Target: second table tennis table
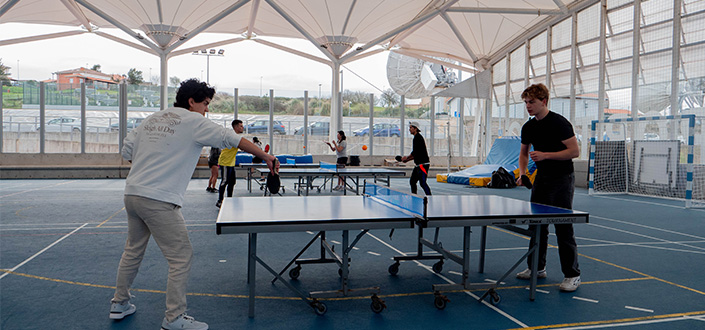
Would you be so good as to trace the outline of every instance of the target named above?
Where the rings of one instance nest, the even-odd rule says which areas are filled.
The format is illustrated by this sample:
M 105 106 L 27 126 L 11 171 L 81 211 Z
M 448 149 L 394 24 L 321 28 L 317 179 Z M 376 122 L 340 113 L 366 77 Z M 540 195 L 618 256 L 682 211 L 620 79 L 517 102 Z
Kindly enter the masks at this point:
M 375 182 L 381 182 L 389 186 L 391 177 L 403 177 L 407 172 L 382 168 L 353 166 L 347 167 L 342 167 L 337 164 L 332 163 L 320 162 L 320 166 L 315 168 L 306 167 L 284 168 L 279 168 L 279 176 L 283 178 L 286 177 L 294 177 L 299 178 L 294 188 L 299 196 L 303 193 L 308 196 L 310 190 L 314 188 L 313 180 L 317 178 L 324 178 L 323 184 L 317 187 L 318 192 L 325 188 L 325 184 L 330 181 L 332 190 L 333 179 L 337 177 L 344 177 L 345 186 L 343 190 L 345 196 L 349 190 L 357 195 L 360 195 L 360 187 L 363 183 L 365 178 L 372 178 Z M 259 168 L 255 169 L 265 176 L 269 173 L 269 169 L 265 167 Z
M 399 191 L 379 185 L 367 183 L 363 195 L 356 196 L 317 196 L 276 198 L 266 197 L 226 198 L 220 210 L 216 223 L 217 234 L 232 234 L 243 233 L 249 235 L 248 270 L 249 300 L 249 316 L 254 318 L 255 288 L 255 269 L 257 262 L 261 265 L 314 309 L 317 314 L 324 314 L 326 310 L 325 304 L 317 299 L 334 296 L 361 295 L 372 294 L 372 310 L 379 313 L 386 306 L 376 295 L 378 287 L 351 290 L 347 287 L 349 272 L 348 264 L 350 251 L 369 229 L 426 228 L 463 227 L 463 248 L 460 256 L 444 249 L 436 239 L 431 242 L 419 237 L 421 243 L 439 252 L 446 258 L 459 263 L 462 267 L 462 281 L 457 284 L 441 284 L 433 286 L 435 306 L 440 309 L 444 308 L 448 300 L 441 292 L 457 289 L 487 288 L 481 300 L 490 294 L 492 303 L 498 303 L 500 299 L 494 288 L 540 245 L 539 238 L 533 247 L 525 254 L 494 284 L 468 282 L 470 264 L 470 228 L 474 226 L 484 227 L 480 260 L 484 260 L 485 230 L 486 226 L 514 227 L 528 235 L 537 235 L 538 229 L 531 231 L 515 226 L 563 223 L 588 223 L 588 214 L 584 212 L 543 205 L 500 196 L 468 195 L 436 195 L 424 197 Z M 342 230 L 342 251 L 340 256 L 324 241 L 321 245 L 339 266 L 342 283 L 341 290 L 305 294 L 286 281 L 281 275 L 285 271 L 277 272 L 257 255 L 257 233 L 308 231 L 326 232 L 332 230 Z M 534 271 L 530 283 L 530 299 L 534 301 L 537 279 Z M 361 230 L 350 244 L 349 230 Z M 539 253 L 535 253 L 532 261 L 533 269 L 537 268 Z

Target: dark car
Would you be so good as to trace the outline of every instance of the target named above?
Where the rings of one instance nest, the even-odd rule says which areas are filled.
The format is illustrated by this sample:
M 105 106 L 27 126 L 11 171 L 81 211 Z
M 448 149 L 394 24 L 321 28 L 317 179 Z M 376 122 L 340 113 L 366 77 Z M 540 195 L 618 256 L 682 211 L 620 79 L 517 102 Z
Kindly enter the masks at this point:
M 134 128 L 135 128 L 140 125 L 144 118 L 128 118 L 127 121 L 127 132 L 129 132 Z M 119 129 L 119 122 L 114 122 L 116 123 L 111 124 L 109 130 L 112 131 L 118 131 Z
M 385 137 L 396 136 L 396 137 L 400 136 L 400 130 L 397 124 L 373 124 L 373 136 Z M 369 136 L 369 126 L 364 128 L 356 130 L 352 133 L 356 136 Z
M 308 135 L 323 135 L 327 136 L 330 132 L 330 122 L 312 122 L 308 127 Z M 295 129 L 294 135 L 304 135 L 304 130 L 302 126 Z
M 257 120 L 245 126 L 245 133 L 250 134 L 268 134 L 269 120 Z M 279 121 L 274 121 L 272 129 L 274 134 L 285 135 L 286 131 L 284 125 Z

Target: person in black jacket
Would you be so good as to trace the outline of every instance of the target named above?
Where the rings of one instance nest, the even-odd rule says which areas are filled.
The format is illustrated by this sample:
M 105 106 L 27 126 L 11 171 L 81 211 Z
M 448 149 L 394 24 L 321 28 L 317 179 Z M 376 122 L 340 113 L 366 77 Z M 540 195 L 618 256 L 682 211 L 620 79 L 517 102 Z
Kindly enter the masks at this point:
M 211 147 L 208 159 L 208 164 L 210 171 L 210 176 L 208 186 L 206 191 L 213 193 L 219 192 L 215 187 L 217 182 L 218 176 L 218 159 L 221 152 L 219 148 Z
M 415 194 L 417 193 L 417 181 L 420 185 L 426 195 L 431 195 L 431 191 L 427 183 L 428 171 L 430 167 L 430 162 L 424 138 L 420 133 L 420 126 L 418 122 L 413 121 L 409 123 L 409 132 L 414 136 L 412 149 L 411 153 L 407 156 L 402 157 L 402 162 L 406 162 L 413 160 L 416 165 L 412 172 L 410 180 L 411 192 Z

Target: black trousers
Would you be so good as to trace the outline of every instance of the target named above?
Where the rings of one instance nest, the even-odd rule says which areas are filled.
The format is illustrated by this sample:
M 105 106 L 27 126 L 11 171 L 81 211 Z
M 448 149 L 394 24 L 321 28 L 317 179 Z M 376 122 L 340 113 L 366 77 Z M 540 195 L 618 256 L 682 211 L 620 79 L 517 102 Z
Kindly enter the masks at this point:
M 220 166 L 221 172 L 221 181 L 219 187 L 219 201 L 223 200 L 225 192 L 227 188 L 227 197 L 232 197 L 236 179 L 235 171 L 235 167 L 227 166 Z
M 564 208 L 568 209 L 572 209 L 572 205 L 574 192 L 574 174 L 562 175 L 564 176 L 537 177 L 532 187 L 531 202 Z M 575 240 L 574 232 L 572 224 L 555 224 L 555 232 L 557 239 L 561 269 L 565 277 L 575 277 L 580 275 L 578 260 L 577 244 Z M 539 270 L 545 269 L 548 243 L 549 230 L 548 225 L 540 225 L 540 235 L 541 239 L 539 247 L 539 257 L 538 266 Z M 528 257 L 527 262 L 530 269 L 533 254 Z M 534 245 L 535 240 L 533 236 L 530 242 L 530 247 Z M 532 225 L 529 229 L 533 229 Z
M 417 181 L 424 191 L 425 195 L 431 195 L 431 190 L 427 183 L 428 171 L 430 164 L 420 164 L 415 166 L 412 172 L 410 179 L 411 192 L 415 194 L 417 193 Z

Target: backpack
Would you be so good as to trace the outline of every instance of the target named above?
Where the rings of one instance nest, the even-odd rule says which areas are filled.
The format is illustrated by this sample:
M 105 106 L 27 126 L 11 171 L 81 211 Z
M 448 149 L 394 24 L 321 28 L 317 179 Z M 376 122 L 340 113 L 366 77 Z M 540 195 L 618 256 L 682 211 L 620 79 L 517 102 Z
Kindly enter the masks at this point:
M 516 181 L 514 175 L 510 173 L 503 167 L 499 167 L 497 170 L 493 171 L 491 177 L 491 181 L 487 185 L 488 188 L 512 188 L 516 187 Z

